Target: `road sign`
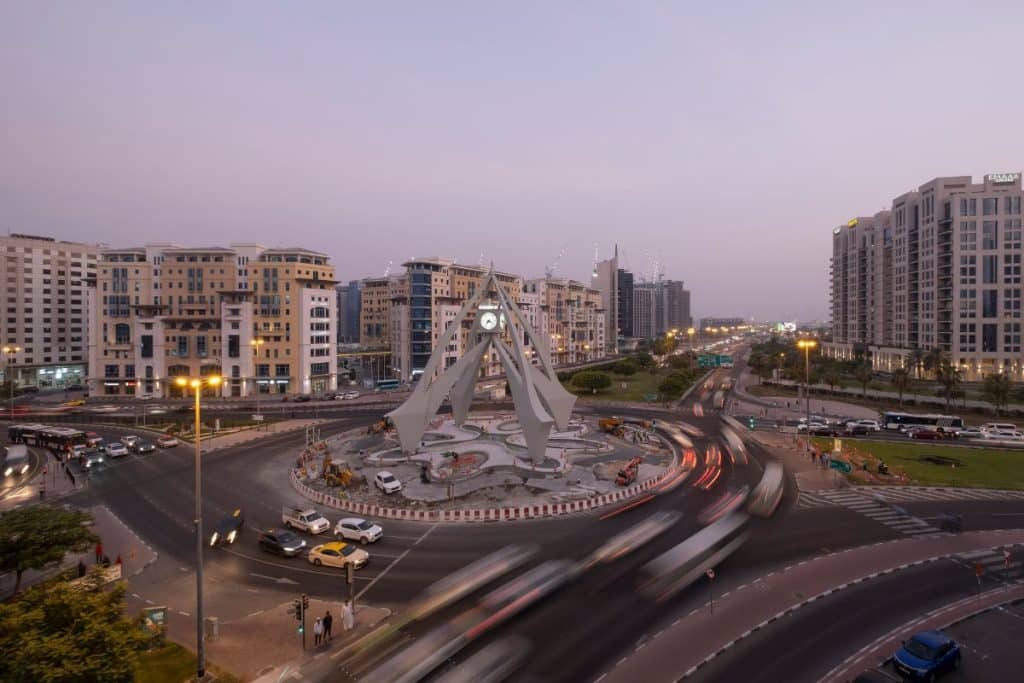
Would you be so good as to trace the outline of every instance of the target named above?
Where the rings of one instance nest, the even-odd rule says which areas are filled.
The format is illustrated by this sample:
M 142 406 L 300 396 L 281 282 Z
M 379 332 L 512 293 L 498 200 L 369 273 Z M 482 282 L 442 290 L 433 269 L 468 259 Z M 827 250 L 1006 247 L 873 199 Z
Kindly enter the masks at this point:
M 829 467 L 838 471 L 845 473 L 850 473 L 852 470 L 852 466 L 847 462 L 841 460 L 831 459 L 829 461 Z

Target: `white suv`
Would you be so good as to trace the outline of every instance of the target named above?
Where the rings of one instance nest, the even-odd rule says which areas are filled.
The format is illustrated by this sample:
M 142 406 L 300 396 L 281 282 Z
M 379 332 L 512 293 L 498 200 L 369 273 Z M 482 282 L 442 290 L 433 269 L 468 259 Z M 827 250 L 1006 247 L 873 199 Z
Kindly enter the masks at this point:
M 377 473 L 374 478 L 374 483 L 380 490 L 386 494 L 395 493 L 402 490 L 402 484 L 393 474 L 386 470 L 382 470 Z

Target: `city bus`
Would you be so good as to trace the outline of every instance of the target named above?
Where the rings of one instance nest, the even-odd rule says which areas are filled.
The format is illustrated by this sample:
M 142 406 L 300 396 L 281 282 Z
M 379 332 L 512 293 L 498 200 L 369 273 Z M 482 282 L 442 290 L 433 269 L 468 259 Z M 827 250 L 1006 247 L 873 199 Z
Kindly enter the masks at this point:
M 387 380 L 381 380 L 376 383 L 376 389 L 379 391 L 384 391 L 395 390 L 400 387 L 400 381 L 396 379 L 391 379 Z
M 54 427 L 41 424 L 21 424 L 9 426 L 7 436 L 9 442 L 44 447 L 56 451 L 70 451 L 73 446 L 86 444 L 87 438 L 85 432 L 76 429 L 65 427 Z
M 958 431 L 965 427 L 963 418 L 957 416 L 930 414 L 914 414 L 891 411 L 882 412 L 882 426 L 887 429 L 903 431 L 907 426 L 916 426 L 940 428 L 947 431 Z

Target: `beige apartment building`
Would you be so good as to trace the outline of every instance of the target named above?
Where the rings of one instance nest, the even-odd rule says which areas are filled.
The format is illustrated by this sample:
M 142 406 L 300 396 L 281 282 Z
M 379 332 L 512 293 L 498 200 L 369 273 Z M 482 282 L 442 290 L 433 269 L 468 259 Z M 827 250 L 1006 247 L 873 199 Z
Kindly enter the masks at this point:
M 304 249 L 270 249 L 256 244 L 237 244 L 230 247 L 186 248 L 170 244 L 154 244 L 139 248 L 103 250 L 90 293 L 89 382 L 92 394 L 178 397 L 182 392 L 174 378 L 219 375 L 225 379 L 221 387 L 206 389 L 206 394 L 241 397 L 259 394 L 315 393 L 337 389 L 336 313 L 333 270 L 325 254 Z
M 100 246 L 57 240 L 51 237 L 11 234 L 0 237 L 0 279 L 6 287 L 4 315 L 0 319 L 0 343 L 11 351 L 1 355 L 5 379 L 13 379 L 15 386 L 62 387 L 84 384 L 86 374 L 89 321 L 87 307 L 88 280 L 94 277 Z
M 833 253 L 831 261 L 833 340 L 824 350 L 835 357 L 850 358 L 867 351 L 876 370 L 889 371 L 906 364 L 907 354 L 914 349 L 941 349 L 970 381 L 995 373 L 1007 373 L 1017 381 L 1024 379 L 1024 357 L 1021 346 L 1021 261 L 1024 254 L 1021 237 L 1022 199 L 1021 173 L 991 173 L 975 184 L 970 176 L 937 178 L 893 199 L 891 208 L 869 217 L 858 217 L 833 230 Z

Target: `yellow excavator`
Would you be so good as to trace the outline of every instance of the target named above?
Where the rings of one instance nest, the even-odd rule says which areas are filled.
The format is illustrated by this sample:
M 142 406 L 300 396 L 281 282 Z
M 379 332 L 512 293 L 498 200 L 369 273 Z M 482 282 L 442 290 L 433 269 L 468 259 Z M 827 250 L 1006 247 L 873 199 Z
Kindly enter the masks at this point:
M 327 485 L 335 487 L 348 487 L 354 478 L 354 474 L 347 464 L 340 462 L 333 462 L 330 456 L 326 456 L 323 465 L 323 470 L 322 475 Z

